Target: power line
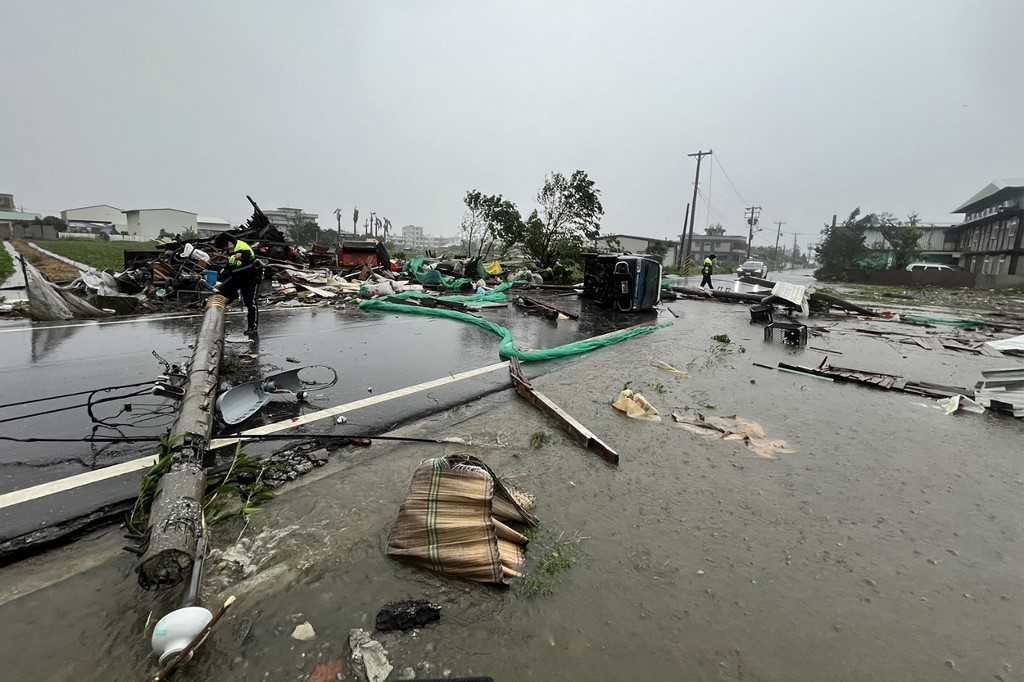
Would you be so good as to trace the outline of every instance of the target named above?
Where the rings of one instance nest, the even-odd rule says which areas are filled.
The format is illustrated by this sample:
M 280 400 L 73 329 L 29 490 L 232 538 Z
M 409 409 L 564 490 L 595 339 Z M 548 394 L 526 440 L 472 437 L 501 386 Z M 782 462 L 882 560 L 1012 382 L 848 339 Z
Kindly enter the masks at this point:
M 747 204 L 746 199 L 741 194 L 722 164 L 721 164 L 718 154 L 713 157 L 734 192 L 740 200 L 743 205 Z

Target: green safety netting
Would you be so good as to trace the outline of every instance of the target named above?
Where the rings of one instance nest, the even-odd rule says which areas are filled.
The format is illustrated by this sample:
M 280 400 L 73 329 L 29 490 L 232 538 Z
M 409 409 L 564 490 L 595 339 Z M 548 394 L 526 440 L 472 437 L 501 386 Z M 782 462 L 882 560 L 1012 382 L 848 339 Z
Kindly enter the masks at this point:
M 456 294 L 441 296 L 436 296 L 423 292 L 404 292 L 396 295 L 395 297 L 405 299 L 413 298 L 415 299 L 434 298 L 448 302 L 462 303 L 466 304 L 479 303 L 500 303 L 508 301 L 508 297 L 504 292 L 516 285 L 526 284 L 526 282 L 508 282 L 500 285 L 488 292 L 469 295 L 460 295 Z
M 901 321 L 916 325 L 925 326 L 945 326 L 968 329 L 976 328 L 984 326 L 983 322 L 975 320 L 963 319 L 948 319 L 909 314 L 900 315 Z
M 377 299 L 360 302 L 360 309 L 443 317 L 473 324 L 500 337 L 499 356 L 504 359 L 515 358 L 522 362 L 536 362 L 577 355 L 625 341 L 634 337 L 651 333 L 661 326 L 667 326 L 672 323 L 655 326 L 633 327 L 614 333 L 595 338 L 583 340 L 548 349 L 538 350 L 522 350 L 515 345 L 511 331 L 501 325 L 486 319 L 458 311 L 433 308 L 424 308 L 392 303 Z
M 471 284 L 471 280 L 467 278 L 458 278 L 444 275 L 437 271 L 432 269 L 422 270 L 426 258 L 418 257 L 409 260 L 406 264 L 405 268 L 405 272 L 416 280 L 420 284 L 427 286 L 436 286 L 451 290 L 460 290 Z

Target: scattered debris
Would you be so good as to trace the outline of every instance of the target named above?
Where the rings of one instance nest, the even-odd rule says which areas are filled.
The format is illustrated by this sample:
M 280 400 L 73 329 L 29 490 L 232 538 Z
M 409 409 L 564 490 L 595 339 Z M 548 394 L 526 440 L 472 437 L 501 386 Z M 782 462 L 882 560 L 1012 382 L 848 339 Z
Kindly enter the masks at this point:
M 514 358 L 509 363 L 510 377 L 517 393 L 536 407 L 557 420 L 562 428 L 572 436 L 583 446 L 595 452 L 607 461 L 613 464 L 618 464 L 619 460 L 618 454 L 588 429 L 567 413 L 546 396 L 533 388 L 523 371 L 518 360 Z M 535 449 L 544 443 L 535 444 L 531 438 L 531 444 Z
M 414 628 L 420 628 L 430 623 L 440 620 L 441 609 L 439 605 L 426 600 L 409 600 L 387 603 L 376 613 L 375 624 L 376 629 L 381 631 L 398 630 L 408 630 Z
M 725 334 L 720 334 L 711 337 L 714 341 L 725 344 L 728 344 L 732 342 L 729 336 Z
M 764 328 L 764 341 L 769 342 L 773 341 L 777 331 L 781 333 L 783 343 L 787 345 L 802 346 L 806 345 L 808 336 L 807 326 L 799 323 L 773 321 Z
M 346 665 L 344 660 L 338 659 L 317 664 L 307 677 L 305 682 L 336 682 L 344 678 L 346 670 Z
M 527 537 L 505 524 L 509 522 L 535 527 L 540 523 L 530 511 L 534 505 L 533 498 L 503 481 L 481 460 L 467 455 L 452 456 L 424 460 L 415 471 L 407 494 L 387 541 L 387 555 L 448 575 L 485 583 L 504 584 L 508 579 L 522 577 Z
M 900 376 L 879 372 L 841 367 L 830 365 L 826 356 L 818 367 L 807 367 L 779 362 L 778 368 L 782 371 L 808 375 L 840 382 L 851 382 L 886 390 L 896 390 L 929 397 L 944 398 L 968 393 L 967 389 L 961 387 L 949 386 L 924 382 L 911 382 Z
M 669 373 L 676 379 L 681 379 L 688 378 L 689 375 L 686 371 L 680 370 L 663 361 L 655 361 L 652 366 L 658 369 L 660 369 Z
M 575 320 L 579 320 L 579 315 L 556 307 L 548 303 L 543 302 L 536 299 L 520 295 L 515 298 L 516 305 L 524 309 L 525 311 L 540 314 L 549 319 L 556 320 L 562 318 Z
M 946 414 L 951 415 L 958 411 L 962 411 L 980 414 L 985 412 L 985 407 L 965 395 L 958 394 L 947 398 L 938 400 L 938 404 Z
M 645 399 L 643 395 L 628 388 L 624 388 L 612 403 L 612 407 L 624 413 L 631 418 L 648 421 L 657 422 L 661 421 L 658 411 Z
M 1006 354 L 1024 356 L 1024 335 L 1023 335 L 985 342 L 984 346 L 1000 352 Z
M 367 682 L 384 682 L 393 669 L 387 657 L 387 652 L 380 643 L 372 639 L 368 632 L 360 628 L 355 628 L 349 631 L 349 644 L 351 651 L 351 659 L 358 677 Z
M 974 399 L 983 406 L 995 411 L 1010 414 L 1015 417 L 1024 417 L 1024 367 L 1012 367 L 1010 368 L 985 370 L 981 371 L 983 379 L 976 386 L 974 393 Z
M 770 440 L 760 424 L 736 415 L 726 417 L 706 416 L 697 411 L 694 416 L 673 413 L 673 419 L 679 427 L 705 437 L 731 441 L 740 440 L 752 451 L 761 458 L 774 459 L 778 453 L 789 454 L 796 451 L 788 449 L 784 440 Z
M 312 625 L 307 621 L 296 626 L 291 633 L 291 638 L 300 641 L 309 641 L 315 639 L 316 633 Z
M 262 381 L 239 384 L 220 394 L 217 400 L 217 407 L 225 423 L 232 425 L 239 424 L 252 416 L 270 402 L 300 402 L 305 400 L 309 391 L 324 390 L 333 386 L 338 382 L 337 370 L 325 365 L 310 365 L 266 376 Z M 331 378 L 325 381 L 316 381 L 301 378 L 301 373 L 316 369 L 325 369 L 331 373 Z M 298 362 L 291 358 L 287 359 L 291 362 Z

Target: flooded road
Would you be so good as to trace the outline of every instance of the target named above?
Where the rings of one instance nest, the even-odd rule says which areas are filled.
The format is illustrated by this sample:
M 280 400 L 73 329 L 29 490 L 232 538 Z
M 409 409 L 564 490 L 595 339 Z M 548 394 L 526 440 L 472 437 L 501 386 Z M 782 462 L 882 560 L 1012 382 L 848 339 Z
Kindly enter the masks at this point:
M 506 448 L 420 445 L 342 451 L 327 467 L 280 494 L 249 522 L 215 526 L 213 544 L 221 550 L 211 561 L 204 598 L 213 605 L 230 592 L 240 600 L 181 680 L 304 680 L 318 662 L 346 659 L 349 628 L 371 627 L 375 612 L 386 600 L 430 598 L 444 607 L 441 622 L 412 634 L 380 635 L 396 672 L 411 667 L 419 677 L 490 675 L 497 680 L 1016 680 L 1024 669 L 1019 643 L 1024 626 L 1020 495 L 1024 492 L 1020 421 L 993 414 L 945 416 L 933 400 L 761 369 L 751 362 L 816 365 L 826 352 L 764 344 L 745 307 L 678 300 L 670 305 L 681 316 L 668 329 L 564 363 L 535 380 L 536 386 L 619 451 L 623 463 L 616 469 L 569 441 L 553 424 L 507 390 L 402 428 L 409 435 L 457 436 Z M 532 572 L 562 537 L 582 537 L 572 567 L 552 580 L 548 594 L 488 588 L 449 579 L 385 558 L 384 544 L 417 463 L 443 452 L 471 452 L 536 496 L 541 528 L 526 554 Z M 142 634 L 152 603 L 135 585 L 131 557 L 115 550 L 90 569 L 0 606 L 0 655 L 13 679 L 80 680 L 140 679 L 150 667 Z M 1011 360 L 924 350 L 854 333 L 839 322 L 811 344 L 828 349 L 833 362 L 940 383 L 972 384 L 981 369 L 1019 364 Z M 670 414 L 688 408 L 722 416 L 736 414 L 755 420 L 796 452 L 766 461 L 737 443 L 705 439 L 673 426 Z M 660 424 L 628 420 L 608 405 L 626 382 L 646 395 L 664 417 Z M 31 571 L 39 575 L 114 543 L 102 535 L 88 547 L 28 566 L 3 569 L 10 581 Z M 316 628 L 316 639 L 299 643 L 288 636 L 304 620 Z M 652 366 L 660 360 L 690 373 L 682 380 Z M 539 431 L 550 433 L 551 443 L 533 450 L 530 436 Z M 727 349 L 710 337 L 728 334 Z
M 229 343 L 225 357 L 256 353 L 258 369 L 263 375 L 308 364 L 324 364 L 337 368 L 341 378 L 335 387 L 314 393 L 305 405 L 273 404 L 240 428 L 280 420 L 498 362 L 498 338 L 473 325 L 421 316 L 367 313 L 353 309 L 318 308 L 306 309 L 267 309 L 262 317 L 262 332 L 258 345 Z M 151 353 L 155 351 L 172 363 L 187 363 L 201 319 L 199 315 L 172 315 L 147 319 L 26 325 L 23 321 L 0 327 L 0 382 L 7 402 L 153 380 L 163 370 Z M 145 456 L 154 451 L 152 443 L 102 445 L 82 443 L 0 443 L 0 494 Z M 108 403 L 94 413 L 130 425 L 116 428 L 97 427 L 82 407 L 0 425 L 1 435 L 19 437 L 159 436 L 174 420 L 171 402 L 146 395 Z M 0 510 L 0 541 L 86 513 L 102 505 L 135 496 L 142 471 Z M 344 428 L 327 419 L 302 431 L 334 434 L 378 432 L 504 387 L 508 379 L 499 373 L 382 404 L 369 413 L 352 415 Z M 586 309 L 579 322 L 557 324 L 510 307 L 485 309 L 481 315 L 511 328 L 519 345 L 546 349 L 636 323 L 634 317 L 614 318 Z M 3 410 L 4 418 L 83 404 L 85 395 Z M 236 309 L 227 317 L 226 336 L 240 337 L 245 318 Z M 251 447 L 253 454 L 274 450 L 284 444 Z M 125 403 L 133 404 L 133 412 L 120 414 Z M 141 388 L 129 388 L 114 395 L 127 395 Z M 148 417 L 144 405 L 160 412 Z M 565 307 L 582 308 L 574 298 Z M 537 365 L 530 372 L 548 371 Z

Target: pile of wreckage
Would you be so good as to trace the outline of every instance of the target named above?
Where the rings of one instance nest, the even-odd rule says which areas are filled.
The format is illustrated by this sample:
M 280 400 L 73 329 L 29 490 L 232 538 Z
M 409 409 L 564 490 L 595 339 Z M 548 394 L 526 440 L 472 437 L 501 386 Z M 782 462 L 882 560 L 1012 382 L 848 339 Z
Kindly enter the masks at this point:
M 403 264 L 391 259 L 383 243 L 376 239 L 342 241 L 336 249 L 318 243 L 309 250 L 290 242 L 286 235 L 274 226 L 252 198 L 248 197 L 254 212 L 244 225 L 225 234 L 250 244 L 263 267 L 263 278 L 259 291 L 260 305 L 299 306 L 317 303 L 349 302 L 356 297 L 367 298 L 386 297 L 405 292 L 441 291 L 451 293 L 479 293 L 508 280 L 540 285 L 544 279 L 525 268 L 506 271 L 498 261 L 486 263 L 482 258 L 414 258 Z M 166 238 L 158 241 L 158 251 L 125 251 L 123 271 L 111 272 L 79 267 L 81 275 L 67 286 L 52 284 L 29 265 L 30 316 L 37 320 L 62 320 L 159 311 L 200 306 L 212 293 L 228 256 L 215 247 L 213 238 L 182 241 Z

